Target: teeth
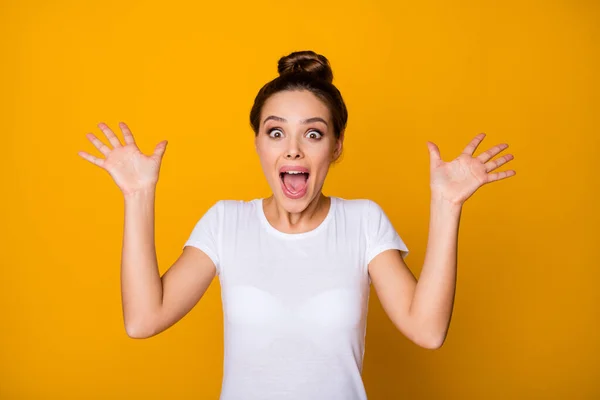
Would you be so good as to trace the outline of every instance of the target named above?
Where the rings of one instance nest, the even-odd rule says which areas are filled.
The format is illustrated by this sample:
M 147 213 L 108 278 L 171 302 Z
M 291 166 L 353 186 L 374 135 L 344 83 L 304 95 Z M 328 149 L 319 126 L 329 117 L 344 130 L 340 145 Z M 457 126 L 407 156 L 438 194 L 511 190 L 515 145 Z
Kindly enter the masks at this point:
M 300 174 L 304 172 L 296 171 L 288 171 L 285 173 L 294 174 Z

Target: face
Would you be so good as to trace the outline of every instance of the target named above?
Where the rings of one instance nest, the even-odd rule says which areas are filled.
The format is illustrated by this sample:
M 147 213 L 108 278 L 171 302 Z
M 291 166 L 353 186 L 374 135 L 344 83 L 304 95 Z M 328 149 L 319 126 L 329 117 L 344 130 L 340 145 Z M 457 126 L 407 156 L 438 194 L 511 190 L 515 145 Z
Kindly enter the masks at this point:
M 272 95 L 263 106 L 258 134 L 254 140 L 263 171 L 276 199 L 288 212 L 298 213 L 306 209 L 311 202 L 319 197 L 331 163 L 339 156 L 342 147 L 343 135 L 336 139 L 330 113 L 326 105 L 309 91 L 283 91 Z

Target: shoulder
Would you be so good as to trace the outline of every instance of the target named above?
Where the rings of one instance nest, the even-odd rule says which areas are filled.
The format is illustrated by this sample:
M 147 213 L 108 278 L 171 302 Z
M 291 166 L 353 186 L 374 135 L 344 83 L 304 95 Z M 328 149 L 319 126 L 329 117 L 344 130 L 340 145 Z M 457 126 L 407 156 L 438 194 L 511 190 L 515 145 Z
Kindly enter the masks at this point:
M 246 200 L 224 199 L 216 202 L 212 207 L 218 219 L 225 222 L 229 225 L 233 223 L 237 224 L 241 221 L 249 221 L 254 219 L 258 215 L 257 210 L 262 205 L 260 199 Z
M 337 197 L 335 197 L 336 207 L 346 213 L 355 214 L 359 214 L 363 216 L 367 216 L 371 215 L 376 214 L 382 211 L 381 207 L 374 201 L 369 199 L 362 198 L 356 199 L 348 199 Z
M 233 211 L 249 209 L 255 208 L 259 199 L 247 200 L 223 199 L 217 201 L 213 204 L 212 208 L 216 208 L 220 210 L 227 211 Z
M 251 201 L 240 200 L 232 199 L 221 199 L 223 200 L 219 200 L 214 204 L 224 209 L 233 209 L 242 208 L 247 205 L 251 203 Z
M 256 200 L 244 201 L 246 200 L 233 200 L 223 199 L 215 202 L 204 212 L 202 217 L 203 219 L 222 220 L 228 216 L 243 214 L 244 213 L 254 209 L 256 205 Z

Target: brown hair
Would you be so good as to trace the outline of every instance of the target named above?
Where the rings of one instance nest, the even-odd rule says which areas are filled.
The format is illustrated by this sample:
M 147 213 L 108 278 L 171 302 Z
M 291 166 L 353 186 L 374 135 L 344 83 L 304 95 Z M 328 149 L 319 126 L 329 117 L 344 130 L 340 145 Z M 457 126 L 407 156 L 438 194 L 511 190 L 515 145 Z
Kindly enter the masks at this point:
M 250 113 L 250 122 L 256 137 L 259 131 L 261 112 L 265 101 L 274 94 L 281 91 L 308 90 L 320 99 L 328 108 L 331 114 L 335 136 L 339 139 L 340 135 L 345 129 L 347 123 L 348 113 L 341 94 L 337 88 L 332 84 L 333 78 L 333 73 L 327 58 L 312 51 L 298 51 L 283 57 L 278 61 L 278 68 L 279 76 L 266 84 L 261 88 L 256 97 Z

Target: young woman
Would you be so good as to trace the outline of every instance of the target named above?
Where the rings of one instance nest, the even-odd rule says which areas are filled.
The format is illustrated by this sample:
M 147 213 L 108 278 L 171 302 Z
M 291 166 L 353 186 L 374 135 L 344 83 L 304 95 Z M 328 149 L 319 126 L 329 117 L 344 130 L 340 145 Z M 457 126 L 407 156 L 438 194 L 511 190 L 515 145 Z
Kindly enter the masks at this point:
M 502 143 L 473 158 L 473 153 L 485 135 L 477 135 L 456 159 L 444 163 L 436 145 L 427 141 L 430 157 L 431 214 L 427 252 L 418 283 L 403 260 L 409 250 L 377 203 L 364 199 L 347 200 L 321 193 L 330 165 L 341 155 L 348 112 L 340 93 L 332 83 L 333 75 L 327 58 L 310 51 L 296 52 L 278 60 L 279 77 L 266 84 L 257 95 L 250 114 L 256 149 L 266 178 L 273 192 L 269 198 L 246 201 L 222 200 L 213 205 L 196 224 L 179 257 L 162 277 L 158 274 L 154 238 L 154 196 L 167 141 L 159 143 L 150 157 L 140 152 L 128 127 L 121 122 L 124 146 L 106 124 L 98 125 L 114 148 L 110 149 L 89 132 L 88 138 L 106 158 L 102 159 L 80 151 L 80 156 L 109 172 L 125 197 L 125 223 L 121 271 L 123 311 L 126 331 L 132 338 L 146 338 L 162 332 L 188 313 L 204 294 L 215 275 L 219 276 L 222 292 L 225 340 L 224 365 L 221 399 L 301 399 L 348 400 L 367 398 L 361 378 L 369 289 L 371 281 L 385 311 L 397 328 L 417 345 L 434 350 L 445 341 L 452 312 L 456 275 L 457 235 L 462 204 L 482 185 L 514 175 L 515 171 L 489 173 L 512 159 L 511 155 L 490 159 L 508 146 Z

